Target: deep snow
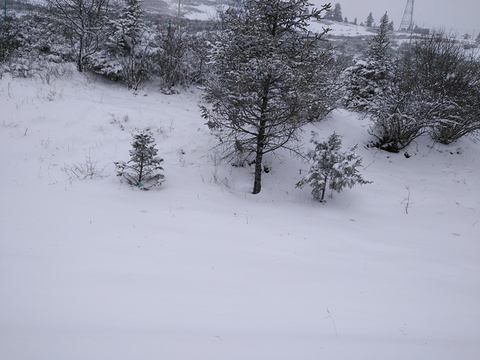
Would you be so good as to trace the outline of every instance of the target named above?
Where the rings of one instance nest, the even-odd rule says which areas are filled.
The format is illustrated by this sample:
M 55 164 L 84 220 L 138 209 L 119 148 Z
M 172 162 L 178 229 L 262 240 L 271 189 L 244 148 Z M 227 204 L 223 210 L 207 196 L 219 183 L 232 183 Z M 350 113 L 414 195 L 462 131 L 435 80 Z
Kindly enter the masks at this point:
M 295 189 L 295 185 L 309 165 L 287 155 L 266 158 L 273 171 L 264 175 L 262 194 L 250 195 L 253 168 L 234 168 L 220 161 L 212 149 L 216 143 L 199 114 L 200 89 L 186 90 L 177 95 L 163 95 L 152 87 L 134 94 L 119 86 L 69 70 L 62 79 L 13 79 L 6 73 L 0 81 L 0 182 L 0 358 L 17 360 L 134 359 L 264 359 L 436 359 L 477 360 L 480 350 L 480 144 L 466 138 L 450 146 L 433 145 L 425 138 L 408 148 L 409 158 L 364 147 L 369 139 L 368 122 L 342 110 L 305 130 L 306 147 L 312 128 L 326 138 L 334 131 L 344 136 L 344 148 L 357 144 L 364 163 L 363 176 L 374 183 L 340 193 L 321 205 L 312 199 L 309 188 Z M 166 181 L 160 188 L 143 192 L 119 182 L 112 162 L 128 159 L 132 131 L 148 127 L 155 133 L 159 154 L 163 155 Z M 89 159 L 96 164 L 98 178 L 81 180 L 69 177 L 67 170 Z

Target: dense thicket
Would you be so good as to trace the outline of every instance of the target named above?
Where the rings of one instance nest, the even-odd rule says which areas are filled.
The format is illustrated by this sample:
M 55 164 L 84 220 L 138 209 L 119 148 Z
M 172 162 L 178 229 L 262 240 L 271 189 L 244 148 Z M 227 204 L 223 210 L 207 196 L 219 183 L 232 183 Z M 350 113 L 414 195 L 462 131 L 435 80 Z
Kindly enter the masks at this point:
M 0 21 L 0 63 L 3 69 L 20 76 L 30 76 L 35 73 L 41 72 L 46 62 L 74 62 L 79 71 L 87 71 L 99 74 L 115 81 L 123 81 L 129 88 L 136 89 L 145 81 L 152 80 L 158 81 L 162 88 L 198 84 L 203 81 L 209 68 L 206 57 L 211 34 L 219 25 L 211 21 L 191 21 L 183 19 L 173 19 L 165 15 L 146 16 L 139 0 L 106 1 L 92 0 L 50 0 L 48 6 L 18 7 L 23 4 L 14 2 L 16 10 L 4 21 Z
M 345 71 L 343 103 L 347 108 L 364 114 L 372 120 L 371 134 L 376 138 L 374 145 L 382 149 L 393 152 L 399 152 L 421 135 L 429 133 L 435 141 L 448 144 L 468 134 L 472 134 L 480 130 L 480 116 L 478 104 L 480 97 L 480 60 L 476 54 L 442 32 L 435 32 L 428 36 L 413 40 L 402 46 L 394 52 L 391 48 L 388 33 L 388 18 L 385 13 L 376 35 L 369 41 L 366 55 Z

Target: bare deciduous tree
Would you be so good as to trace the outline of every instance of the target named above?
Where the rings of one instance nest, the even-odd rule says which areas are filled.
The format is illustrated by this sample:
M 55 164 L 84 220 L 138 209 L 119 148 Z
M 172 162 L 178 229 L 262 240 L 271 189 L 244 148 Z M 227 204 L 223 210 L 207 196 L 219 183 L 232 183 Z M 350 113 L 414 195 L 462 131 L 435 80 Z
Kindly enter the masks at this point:
M 77 67 L 78 71 L 83 71 L 86 63 L 86 59 L 98 50 L 101 32 L 105 26 L 106 20 L 106 16 L 109 10 L 109 0 L 47 0 L 50 12 L 54 15 L 55 19 L 66 29 L 70 36 L 71 44 L 75 51 Z

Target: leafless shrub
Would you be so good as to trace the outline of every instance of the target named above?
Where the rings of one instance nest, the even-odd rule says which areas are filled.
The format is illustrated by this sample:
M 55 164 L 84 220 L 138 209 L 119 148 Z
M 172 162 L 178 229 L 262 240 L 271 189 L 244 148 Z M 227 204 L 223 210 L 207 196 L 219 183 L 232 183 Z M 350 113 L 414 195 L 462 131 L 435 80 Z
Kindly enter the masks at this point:
M 98 165 L 98 160 L 93 160 L 91 157 L 90 152 L 83 163 L 78 163 L 70 165 L 65 164 L 62 170 L 67 175 L 70 182 L 73 182 L 74 180 L 97 179 L 105 177 L 109 175 L 104 175 L 104 171 L 106 166 L 102 167 Z

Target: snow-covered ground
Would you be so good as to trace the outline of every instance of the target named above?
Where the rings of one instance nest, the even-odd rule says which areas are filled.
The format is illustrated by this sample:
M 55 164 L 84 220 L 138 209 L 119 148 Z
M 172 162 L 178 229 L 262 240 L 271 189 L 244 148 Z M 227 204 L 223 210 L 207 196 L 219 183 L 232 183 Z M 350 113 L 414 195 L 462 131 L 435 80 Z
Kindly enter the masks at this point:
M 310 26 L 311 30 L 321 33 L 325 29 L 330 29 L 328 33 L 329 36 L 349 37 L 353 37 L 360 36 L 358 37 L 372 36 L 376 34 L 376 32 L 363 26 L 355 25 L 348 23 L 341 23 L 333 21 L 322 20 L 320 21 L 312 21 Z
M 266 159 L 273 170 L 264 175 L 261 195 L 251 195 L 253 168 L 234 168 L 221 162 L 212 149 L 216 143 L 199 114 L 200 91 L 194 88 L 177 95 L 164 95 L 152 88 L 133 94 L 120 86 L 73 72 L 61 79 L 13 79 L 6 73 L 0 81 L 0 358 L 9 360 L 158 359 L 300 360 L 315 359 L 420 359 L 479 359 L 480 343 L 480 144 L 466 138 L 450 146 L 433 145 L 425 138 L 408 148 L 409 158 L 363 147 L 369 139 L 368 123 L 345 111 L 335 111 L 330 118 L 305 130 L 306 147 L 312 128 L 326 138 L 334 131 L 344 136 L 344 147 L 356 144 L 364 162 L 363 177 L 374 182 L 333 196 L 324 205 L 313 201 L 309 190 L 294 187 L 308 165 L 286 155 Z M 113 161 L 128 160 L 132 131 L 151 127 L 164 162 L 166 181 L 159 189 L 144 192 L 121 183 L 115 175 Z M 79 180 L 69 170 L 94 163 L 97 177 Z

